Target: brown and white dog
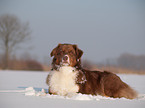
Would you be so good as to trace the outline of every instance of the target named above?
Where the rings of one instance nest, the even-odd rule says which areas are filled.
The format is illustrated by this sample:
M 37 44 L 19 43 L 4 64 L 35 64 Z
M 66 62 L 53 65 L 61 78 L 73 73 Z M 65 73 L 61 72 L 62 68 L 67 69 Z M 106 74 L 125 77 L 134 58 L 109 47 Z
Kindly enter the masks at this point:
M 129 99 L 133 99 L 137 97 L 137 93 L 128 85 L 121 80 L 118 76 L 110 72 L 104 71 L 105 72 L 96 71 L 92 71 L 86 70 L 81 67 L 81 56 L 83 55 L 83 51 L 78 48 L 77 45 L 67 44 L 60 44 L 55 48 L 53 49 L 50 55 L 52 56 L 50 57 L 54 56 L 52 63 L 52 70 L 48 76 L 46 82 L 48 84 L 49 88 L 49 93 L 52 94 L 60 95 L 65 96 L 72 96 L 76 94 L 77 93 L 87 94 L 96 95 L 100 95 L 109 97 L 118 98 L 124 97 Z

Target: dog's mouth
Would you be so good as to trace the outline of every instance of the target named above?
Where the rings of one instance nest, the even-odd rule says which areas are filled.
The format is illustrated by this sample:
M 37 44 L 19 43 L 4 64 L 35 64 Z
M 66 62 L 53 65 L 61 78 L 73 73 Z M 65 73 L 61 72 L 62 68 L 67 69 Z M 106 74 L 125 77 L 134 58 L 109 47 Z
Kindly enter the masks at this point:
M 61 61 L 61 66 L 69 66 L 71 64 L 67 63 L 62 63 Z

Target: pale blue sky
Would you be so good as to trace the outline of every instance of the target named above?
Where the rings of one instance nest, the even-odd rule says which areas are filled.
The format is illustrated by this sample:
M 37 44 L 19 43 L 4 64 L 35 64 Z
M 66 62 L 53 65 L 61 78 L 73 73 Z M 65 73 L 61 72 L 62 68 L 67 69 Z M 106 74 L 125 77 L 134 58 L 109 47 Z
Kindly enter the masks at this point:
M 39 59 L 43 60 L 47 58 L 52 49 L 59 43 L 71 43 L 78 44 L 79 48 L 81 48 L 84 52 L 83 58 L 88 58 L 86 59 L 91 60 L 94 62 L 104 61 L 108 58 L 114 58 L 118 57 L 121 53 L 130 53 L 138 55 L 145 54 L 145 0 L 0 0 L 0 15 L 7 13 L 8 14 L 13 14 L 17 16 L 24 22 L 30 22 L 30 27 L 32 31 L 32 39 L 29 45 L 34 47 L 34 49 L 25 51 L 35 55 Z M 25 52 L 23 49 L 21 52 Z

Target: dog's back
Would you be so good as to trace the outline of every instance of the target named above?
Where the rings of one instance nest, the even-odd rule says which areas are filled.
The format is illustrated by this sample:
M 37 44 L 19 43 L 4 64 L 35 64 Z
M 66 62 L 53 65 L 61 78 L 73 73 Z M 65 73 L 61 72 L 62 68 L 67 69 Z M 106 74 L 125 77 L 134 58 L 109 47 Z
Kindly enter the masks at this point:
M 79 85 L 81 89 L 80 90 L 81 93 L 88 94 L 97 95 L 97 94 L 109 97 L 119 98 L 124 97 L 129 99 L 133 99 L 137 97 L 137 93 L 128 85 L 121 80 L 118 76 L 110 72 L 104 71 L 105 72 L 95 71 L 83 70 L 86 77 L 86 83 L 82 84 Z

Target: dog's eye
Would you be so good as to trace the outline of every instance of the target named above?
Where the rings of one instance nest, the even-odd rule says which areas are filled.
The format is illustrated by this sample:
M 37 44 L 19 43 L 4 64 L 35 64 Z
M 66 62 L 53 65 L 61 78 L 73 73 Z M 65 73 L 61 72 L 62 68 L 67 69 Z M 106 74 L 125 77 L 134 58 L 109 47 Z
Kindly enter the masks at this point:
M 56 58 L 52 59 L 55 61 L 56 61 Z

